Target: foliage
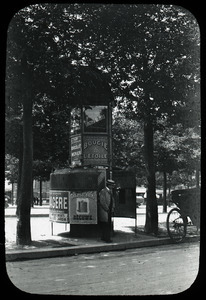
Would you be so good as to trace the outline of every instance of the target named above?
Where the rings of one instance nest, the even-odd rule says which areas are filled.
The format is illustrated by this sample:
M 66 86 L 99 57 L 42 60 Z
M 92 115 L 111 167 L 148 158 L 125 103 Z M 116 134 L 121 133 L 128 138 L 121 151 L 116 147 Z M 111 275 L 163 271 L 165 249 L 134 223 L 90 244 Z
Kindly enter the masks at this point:
M 165 126 L 166 127 L 163 132 L 157 130 L 155 134 L 155 153 L 157 164 L 157 170 L 162 171 L 166 171 L 167 173 L 171 173 L 175 170 L 182 172 L 186 170 L 192 172 L 199 167 L 200 163 L 200 135 L 192 128 L 186 128 L 180 123 L 171 127 Z
M 68 133 L 70 129 L 69 126 L 70 114 L 70 110 L 65 104 L 65 108 L 59 107 L 58 103 L 43 96 L 38 103 L 34 103 L 33 108 L 33 140 L 34 156 L 34 160 L 46 161 L 48 165 L 50 162 L 50 169 L 60 166 L 65 165 L 68 160 L 69 156 L 69 137 Z
M 26 52 L 26 59 L 33 72 L 33 83 L 32 87 L 35 91 L 33 111 L 34 122 L 41 117 L 41 137 L 51 129 L 50 135 L 54 138 L 60 134 L 54 130 L 62 119 L 62 115 L 66 113 L 69 100 L 78 89 L 74 89 L 75 80 L 78 80 L 73 72 L 75 65 L 95 66 L 107 74 L 110 79 L 112 90 L 116 97 L 118 106 L 138 120 L 144 120 L 149 117 L 156 125 L 159 118 L 175 121 L 178 119 L 190 121 L 190 127 L 193 118 L 196 122 L 199 116 L 194 113 L 199 111 L 199 29 L 196 21 L 190 13 L 179 7 L 163 5 L 118 5 L 74 4 L 66 5 L 37 4 L 25 8 L 17 13 L 11 22 L 8 32 L 7 67 L 7 99 L 11 111 L 17 111 L 21 116 L 21 91 L 22 85 L 20 81 L 22 70 L 22 56 Z M 57 146 L 51 152 L 59 153 L 57 142 L 52 144 Z M 52 110 L 58 110 L 59 114 L 52 118 Z M 49 123 L 56 119 L 56 125 L 48 127 Z M 38 135 L 37 127 L 33 133 Z M 60 148 L 65 147 L 60 143 Z M 39 147 L 41 153 L 43 147 Z M 121 30 L 118 29 L 121 23 Z
M 18 176 L 18 159 L 8 154 L 7 154 L 5 158 L 5 176 L 10 183 L 14 183 L 17 182 Z
M 143 142 L 142 129 L 139 123 L 135 120 L 131 120 L 127 119 L 121 114 L 114 116 L 113 129 L 113 151 L 114 155 L 113 158 L 113 162 L 114 166 L 118 166 L 124 168 L 133 168 L 136 174 L 141 168 L 144 168 L 143 155 L 141 149 Z

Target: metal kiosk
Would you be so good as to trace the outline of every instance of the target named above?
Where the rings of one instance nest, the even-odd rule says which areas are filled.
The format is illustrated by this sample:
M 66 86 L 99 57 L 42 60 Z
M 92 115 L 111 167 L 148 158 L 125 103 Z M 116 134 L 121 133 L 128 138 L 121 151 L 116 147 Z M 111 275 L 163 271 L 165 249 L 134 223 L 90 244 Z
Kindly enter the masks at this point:
M 103 77 L 99 70 L 88 68 L 90 67 L 80 67 L 78 75 L 83 83 L 82 92 L 81 96 L 74 100 L 74 104 L 71 108 L 70 129 L 69 137 L 70 141 L 70 163 L 68 168 L 60 170 L 56 170 L 50 176 L 50 219 L 53 233 L 53 222 L 57 222 L 70 223 L 70 236 L 84 236 L 93 234 L 98 231 L 98 196 L 99 192 L 105 185 L 106 179 L 112 179 L 112 113 L 113 97 L 109 85 Z M 132 215 L 136 217 L 136 199 L 134 196 L 132 202 Z M 136 184 L 131 188 L 135 190 Z

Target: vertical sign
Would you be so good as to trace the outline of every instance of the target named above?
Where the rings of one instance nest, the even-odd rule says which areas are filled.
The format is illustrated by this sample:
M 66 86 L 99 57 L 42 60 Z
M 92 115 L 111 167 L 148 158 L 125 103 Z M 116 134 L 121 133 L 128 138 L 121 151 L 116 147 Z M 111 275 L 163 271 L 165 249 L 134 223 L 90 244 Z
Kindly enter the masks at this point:
M 68 191 L 60 191 L 50 190 L 50 202 L 49 217 L 50 221 L 57 222 L 68 223 L 69 221 L 69 216 L 68 205 L 69 201 L 68 196 Z
M 82 152 L 81 145 L 82 147 L 81 142 L 81 135 L 79 134 L 80 135 L 76 135 L 72 137 L 71 138 L 71 162 L 72 166 L 81 165 L 81 156 Z
M 95 191 L 82 191 L 84 192 L 71 191 L 69 196 L 70 200 L 69 202 L 70 224 L 97 224 L 97 192 Z

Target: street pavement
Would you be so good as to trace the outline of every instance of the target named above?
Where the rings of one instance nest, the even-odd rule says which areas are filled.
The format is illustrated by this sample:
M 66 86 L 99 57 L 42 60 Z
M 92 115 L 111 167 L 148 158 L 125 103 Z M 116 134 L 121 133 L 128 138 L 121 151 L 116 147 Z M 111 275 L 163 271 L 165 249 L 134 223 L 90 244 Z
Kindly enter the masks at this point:
M 179 293 L 189 288 L 195 280 L 198 273 L 199 263 L 199 242 L 189 243 L 173 244 L 161 246 L 155 246 L 146 248 L 130 249 L 125 251 L 105 252 L 90 254 L 83 254 L 74 256 L 50 258 L 46 258 L 37 260 L 27 260 L 23 261 L 7 262 L 7 272 L 10 279 L 14 286 L 25 292 L 35 294 L 52 295 L 163 295 Z

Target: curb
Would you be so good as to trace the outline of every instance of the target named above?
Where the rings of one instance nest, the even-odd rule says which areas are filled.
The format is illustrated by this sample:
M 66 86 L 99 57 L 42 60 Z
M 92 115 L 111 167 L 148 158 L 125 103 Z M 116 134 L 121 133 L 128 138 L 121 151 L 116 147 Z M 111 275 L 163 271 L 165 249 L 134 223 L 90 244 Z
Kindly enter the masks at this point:
M 51 248 L 43 249 L 19 250 L 11 251 L 10 253 L 6 253 L 6 261 L 12 261 L 32 259 L 48 258 L 65 256 L 69 256 L 81 254 L 96 253 L 101 252 L 114 251 L 131 249 L 136 248 L 148 247 L 165 245 L 169 244 L 173 244 L 172 240 L 168 237 L 164 238 L 158 238 L 151 240 L 146 240 L 131 242 L 126 242 L 106 244 L 92 245 L 73 246 L 71 247 L 61 247 L 61 249 L 55 249 Z M 192 242 L 199 241 L 199 236 L 189 236 L 191 237 L 186 237 L 182 243 L 187 242 Z

